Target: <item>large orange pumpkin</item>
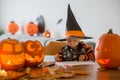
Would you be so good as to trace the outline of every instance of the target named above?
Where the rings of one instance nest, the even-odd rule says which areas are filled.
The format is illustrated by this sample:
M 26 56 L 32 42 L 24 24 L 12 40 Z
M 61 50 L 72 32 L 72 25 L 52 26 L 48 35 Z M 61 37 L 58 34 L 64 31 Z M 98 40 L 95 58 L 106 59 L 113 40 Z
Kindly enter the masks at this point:
M 8 26 L 8 32 L 11 32 L 9 33 L 14 34 L 19 30 L 19 26 L 13 21 L 11 21 Z
M 38 65 L 43 62 L 44 56 L 44 50 L 42 44 L 41 45 L 40 41 L 34 40 L 36 41 L 30 40 L 23 42 L 22 44 L 25 51 L 25 57 L 26 63 L 25 61 L 25 66 L 28 66 L 33 67 Z
M 112 29 L 110 29 L 108 33 L 102 35 L 99 39 L 99 40 L 96 45 L 95 50 L 95 54 L 96 60 L 99 65 L 104 68 L 116 68 L 120 67 L 120 36 L 118 34 L 112 33 Z
M 24 50 L 22 46 L 18 40 L 14 39 L 7 38 L 9 39 L 5 39 L 0 42 L 0 58 L 1 68 L 5 69 L 6 70 L 15 70 L 19 69 L 23 67 L 25 59 L 24 61 Z
M 38 32 L 38 26 L 33 22 L 31 22 L 27 24 L 26 28 L 26 32 L 31 36 L 32 36 Z

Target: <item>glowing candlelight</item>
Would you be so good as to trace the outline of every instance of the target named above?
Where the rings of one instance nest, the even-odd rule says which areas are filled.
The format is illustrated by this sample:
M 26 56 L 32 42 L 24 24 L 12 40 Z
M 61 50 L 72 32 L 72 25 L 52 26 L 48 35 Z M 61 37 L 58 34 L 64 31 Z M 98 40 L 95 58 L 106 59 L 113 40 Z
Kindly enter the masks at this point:
M 4 70 L 0 70 L 0 76 L 7 77 L 7 72 Z
M 8 64 L 12 63 L 11 62 L 10 59 L 7 63 Z
M 0 76 L 7 77 L 7 72 L 5 70 L 1 70 L 1 62 L 0 65 Z

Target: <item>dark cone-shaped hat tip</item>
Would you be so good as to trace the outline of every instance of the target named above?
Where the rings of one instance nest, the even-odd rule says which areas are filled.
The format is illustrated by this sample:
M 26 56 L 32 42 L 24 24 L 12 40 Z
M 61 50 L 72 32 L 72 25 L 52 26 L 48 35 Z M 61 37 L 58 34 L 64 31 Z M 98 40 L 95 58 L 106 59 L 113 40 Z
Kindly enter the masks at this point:
M 70 4 L 68 6 L 67 19 L 66 26 L 66 30 L 80 30 L 81 32 L 81 29 L 74 16 L 71 9 Z

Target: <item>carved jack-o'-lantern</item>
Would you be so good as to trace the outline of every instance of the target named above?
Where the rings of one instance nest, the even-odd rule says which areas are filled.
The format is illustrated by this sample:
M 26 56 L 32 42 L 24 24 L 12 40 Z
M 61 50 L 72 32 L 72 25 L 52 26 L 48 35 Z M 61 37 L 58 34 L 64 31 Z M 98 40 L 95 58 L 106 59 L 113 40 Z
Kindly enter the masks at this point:
M 0 42 L 0 58 L 1 68 L 5 69 L 6 70 L 16 70 L 23 67 L 25 59 L 24 61 L 24 50 L 22 46 L 19 42 L 18 40 L 14 39 L 7 38 L 9 39 L 5 39 Z
M 42 45 L 39 41 L 35 40 L 36 41 L 30 40 L 27 41 L 22 43 L 23 47 L 25 51 L 25 59 L 26 61 L 25 66 L 30 66 L 31 67 L 36 66 L 42 62 L 43 62 L 44 56 L 44 50 Z
M 97 43 L 96 47 L 95 48 L 95 54 L 96 60 L 99 65 L 104 68 L 116 68 L 120 67 L 120 55 L 119 57 L 120 53 L 120 36 L 118 34 L 112 33 L 112 32 L 111 28 L 108 33 L 104 34 L 100 37 L 98 42 Z
M 18 25 L 13 21 L 12 20 L 8 26 L 8 32 L 12 33 L 10 34 L 15 34 L 19 29 Z
M 38 26 L 33 22 L 31 22 L 27 24 L 26 28 L 26 32 L 31 36 L 32 36 L 36 33 L 38 32 Z

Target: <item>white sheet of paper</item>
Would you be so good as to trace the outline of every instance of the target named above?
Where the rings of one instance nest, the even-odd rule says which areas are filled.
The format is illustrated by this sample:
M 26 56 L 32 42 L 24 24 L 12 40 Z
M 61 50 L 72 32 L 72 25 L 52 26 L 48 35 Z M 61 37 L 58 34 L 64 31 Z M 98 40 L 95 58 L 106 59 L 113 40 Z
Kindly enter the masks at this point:
M 56 65 L 64 67 L 62 66 L 69 66 L 82 65 L 94 65 L 96 63 L 92 61 L 65 61 L 63 62 L 55 62 Z
M 54 56 L 50 55 L 45 55 L 44 58 L 44 62 L 54 62 L 55 61 Z
M 60 66 L 66 68 L 66 66 L 70 66 L 81 65 L 94 65 L 96 63 L 92 61 L 69 61 L 57 62 L 56 63 L 55 60 L 53 55 L 45 55 L 44 60 L 44 62 L 55 62 L 55 63 L 55 65 Z

